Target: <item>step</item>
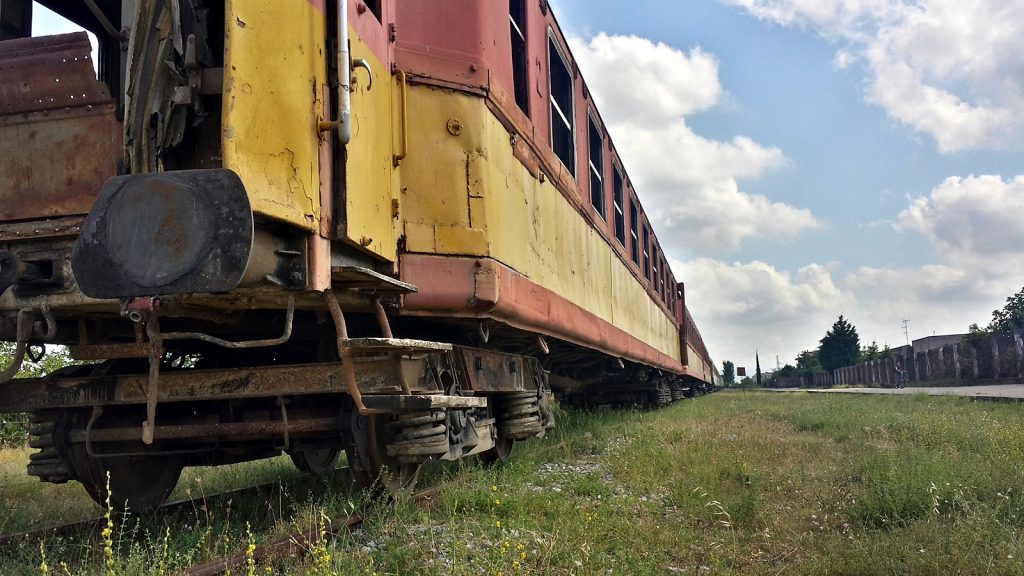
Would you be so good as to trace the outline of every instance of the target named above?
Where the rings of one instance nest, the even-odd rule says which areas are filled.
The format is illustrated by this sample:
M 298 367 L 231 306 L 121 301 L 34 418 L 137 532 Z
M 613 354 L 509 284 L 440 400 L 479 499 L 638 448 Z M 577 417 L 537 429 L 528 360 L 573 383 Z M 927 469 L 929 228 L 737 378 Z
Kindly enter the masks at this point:
M 416 286 L 396 279 L 364 267 L 348 265 L 332 267 L 331 271 L 332 283 L 340 288 L 345 288 L 374 293 L 391 294 L 405 294 L 414 293 L 418 291 Z

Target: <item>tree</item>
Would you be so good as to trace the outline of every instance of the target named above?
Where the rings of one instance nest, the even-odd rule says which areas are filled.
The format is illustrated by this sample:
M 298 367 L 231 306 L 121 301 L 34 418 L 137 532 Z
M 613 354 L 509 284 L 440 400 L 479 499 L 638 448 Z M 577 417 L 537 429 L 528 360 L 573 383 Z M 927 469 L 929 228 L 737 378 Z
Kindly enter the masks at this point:
M 797 362 L 796 369 L 803 374 L 810 374 L 821 371 L 822 369 L 819 359 L 819 354 L 817 350 L 812 351 L 804 350 L 797 356 L 796 360 Z
M 66 348 L 62 346 L 46 347 L 46 354 L 35 363 L 27 354 L 16 377 L 23 378 L 41 377 L 60 368 L 74 363 L 70 357 Z M 0 340 L 0 370 L 8 368 L 13 360 L 16 344 Z
M 780 378 L 786 379 L 793 378 L 797 376 L 798 372 L 797 368 L 788 363 L 777 371 L 776 375 Z
M 819 354 L 819 360 L 823 369 L 830 372 L 838 368 L 852 365 L 856 363 L 860 349 L 860 341 L 855 327 L 840 315 L 831 328 L 820 341 Z
M 22 378 L 39 377 L 72 363 L 66 348 L 61 346 L 48 349 L 46 354 L 35 363 L 27 356 L 16 376 Z M 29 438 L 28 414 L 0 414 L 0 447 L 7 446 L 22 446 L 28 442 Z M 14 343 L 0 341 L 0 371 L 8 368 L 13 360 L 16 347 Z
M 987 329 L 981 329 L 977 323 L 972 323 L 969 327 L 969 332 L 961 338 L 961 343 L 966 346 L 973 347 L 978 343 L 983 341 L 987 342 L 991 335 Z
M 759 363 L 759 356 L 757 352 L 755 353 L 756 367 L 756 378 L 757 386 L 760 387 L 762 386 L 762 375 Z
M 994 333 L 1008 333 L 1018 330 L 1024 329 L 1024 287 L 1019 292 L 1007 298 L 1006 304 L 1002 310 L 995 310 L 992 314 L 992 320 L 988 327 L 988 331 Z
M 861 348 L 860 353 L 858 358 L 858 362 L 872 361 L 880 358 L 879 348 L 876 341 L 872 341 L 871 345 Z
M 731 384 L 735 382 L 735 367 L 733 362 L 727 360 L 723 362 L 723 381 L 727 384 Z

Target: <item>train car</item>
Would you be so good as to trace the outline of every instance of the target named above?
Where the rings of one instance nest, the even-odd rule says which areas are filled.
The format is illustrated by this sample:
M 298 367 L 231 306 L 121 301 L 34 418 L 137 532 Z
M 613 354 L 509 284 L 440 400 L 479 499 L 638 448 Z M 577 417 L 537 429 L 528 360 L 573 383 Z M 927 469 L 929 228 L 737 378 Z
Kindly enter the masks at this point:
M 680 290 L 547 1 L 407 0 L 153 1 L 38 2 L 96 35 L 96 57 L 85 33 L 32 37 L 33 2 L 5 0 L 0 7 L 0 339 L 16 343 L 14 363 L 0 374 L 0 412 L 31 411 L 31 474 L 49 482 L 78 481 L 100 502 L 109 476 L 112 501 L 134 508 L 154 507 L 171 492 L 183 466 L 223 464 L 288 453 L 299 468 L 317 474 L 333 468 L 343 450 L 357 480 L 399 492 L 414 484 L 424 461 L 479 456 L 495 462 L 509 458 L 515 442 L 541 436 L 553 426 L 551 391 L 570 403 L 665 403 L 713 384 L 713 366 L 686 311 Z M 64 345 L 80 363 L 41 379 L 12 379 L 24 359 L 45 353 L 45 345 Z

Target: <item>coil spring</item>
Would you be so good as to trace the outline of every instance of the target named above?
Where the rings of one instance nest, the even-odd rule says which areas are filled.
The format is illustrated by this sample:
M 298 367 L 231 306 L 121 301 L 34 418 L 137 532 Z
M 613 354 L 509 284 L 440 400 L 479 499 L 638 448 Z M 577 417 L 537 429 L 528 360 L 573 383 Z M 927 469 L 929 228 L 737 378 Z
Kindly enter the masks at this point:
M 446 422 L 446 413 L 442 410 L 431 412 L 420 412 L 398 415 L 388 426 L 392 433 L 387 446 L 388 454 L 393 456 L 404 462 L 422 462 L 433 456 L 441 455 L 447 453 L 449 448 L 448 433 Z
M 539 397 L 537 391 L 528 391 L 502 395 L 498 409 L 498 424 L 499 434 L 507 438 L 518 440 L 528 438 L 543 432 L 539 403 Z
M 659 382 L 653 394 L 653 399 L 656 406 L 666 406 L 672 402 L 672 392 L 669 386 L 663 382 Z
M 685 392 L 681 385 L 673 385 L 671 388 L 671 392 L 672 402 L 677 401 L 683 399 L 685 396 Z
M 64 483 L 75 478 L 70 466 L 60 457 L 55 442 L 54 436 L 57 426 L 57 415 L 35 412 L 29 415 L 29 431 L 30 435 L 29 446 L 39 451 L 30 454 L 27 469 L 28 475 L 39 477 L 42 481 L 54 483 Z

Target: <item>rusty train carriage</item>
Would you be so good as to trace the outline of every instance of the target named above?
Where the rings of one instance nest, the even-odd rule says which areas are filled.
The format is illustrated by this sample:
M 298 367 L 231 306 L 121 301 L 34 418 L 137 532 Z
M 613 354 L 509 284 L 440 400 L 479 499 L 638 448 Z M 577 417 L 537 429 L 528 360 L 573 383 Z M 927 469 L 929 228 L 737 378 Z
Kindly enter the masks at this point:
M 98 36 L 98 79 L 86 33 L 31 38 L 32 1 L 0 0 L 0 338 L 17 344 L 15 363 L 0 376 L 0 411 L 30 411 L 33 454 L 27 472 L 49 482 L 79 481 L 99 500 L 109 471 L 114 500 L 143 508 L 163 501 L 185 465 L 214 465 L 288 453 L 301 470 L 323 474 L 345 450 L 358 480 L 398 490 L 412 485 L 424 461 L 479 455 L 492 460 L 508 459 L 515 441 L 540 436 L 552 426 L 550 391 L 573 403 L 664 403 L 713 388 L 717 373 L 684 304 L 682 285 L 676 282 L 546 1 L 397 0 L 89 0 L 42 3 Z M 43 344 L 66 344 L 74 357 L 92 363 L 65 368 L 43 379 L 11 380 L 21 361 Z

